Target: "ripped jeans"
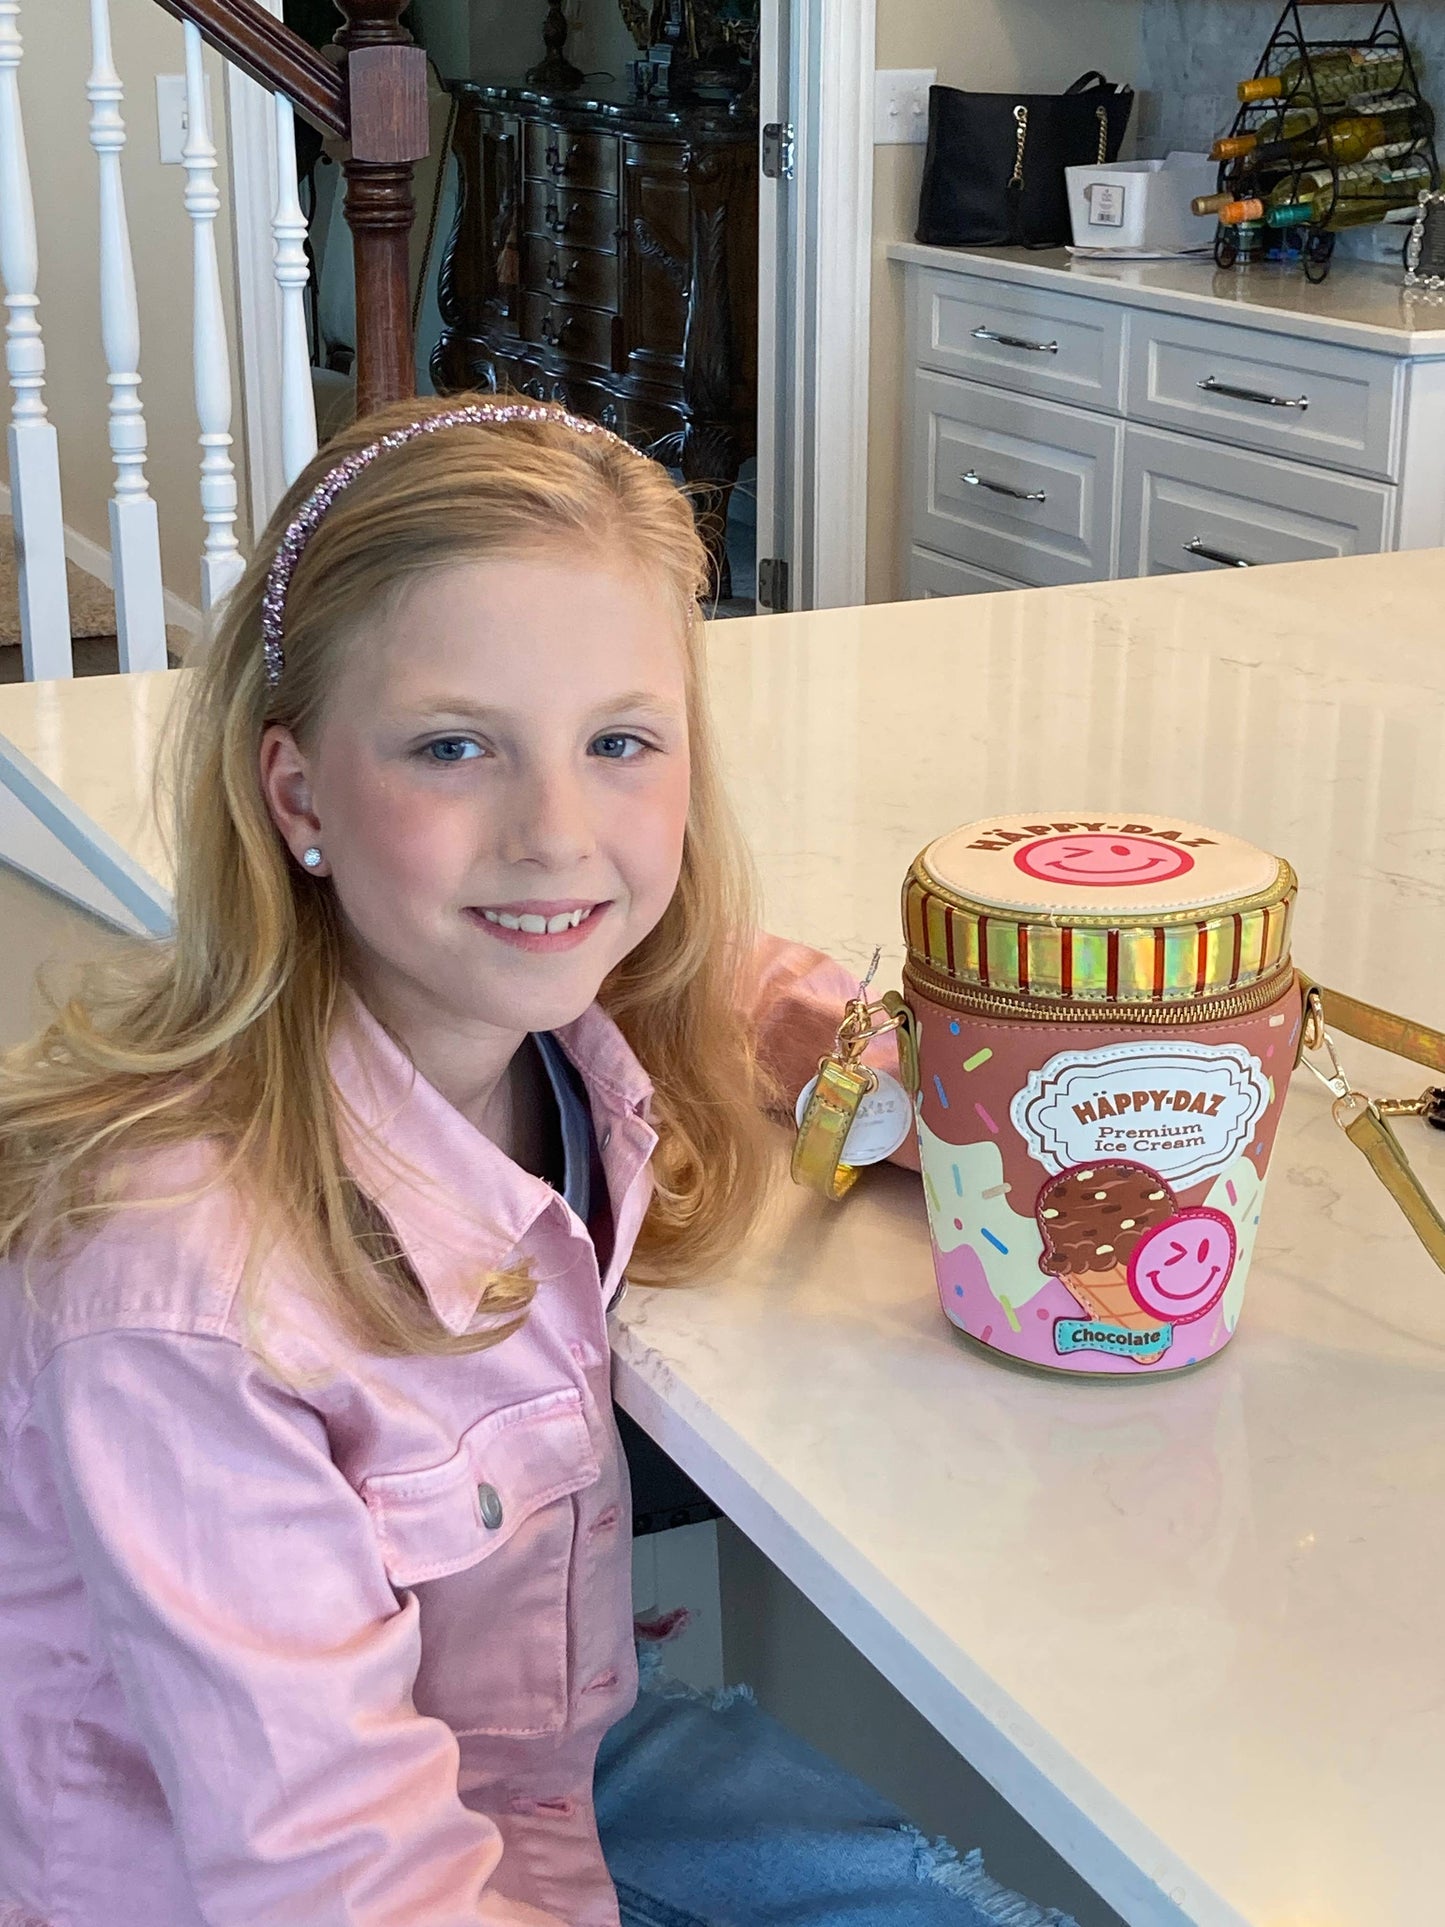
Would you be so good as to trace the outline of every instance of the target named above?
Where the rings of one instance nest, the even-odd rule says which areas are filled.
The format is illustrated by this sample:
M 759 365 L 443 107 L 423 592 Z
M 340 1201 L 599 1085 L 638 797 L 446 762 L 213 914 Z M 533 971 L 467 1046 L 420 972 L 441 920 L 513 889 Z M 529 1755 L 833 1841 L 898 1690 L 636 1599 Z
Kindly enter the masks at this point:
M 659 1677 L 654 1656 L 643 1650 L 644 1687 L 635 1709 L 606 1736 L 599 1756 L 594 1792 L 600 1838 L 619 1897 L 622 1927 L 1075 1927 L 1069 1916 L 1033 1903 L 989 1878 L 977 1849 L 962 1858 L 945 1841 L 928 1842 L 892 1804 L 799 1740 L 758 1707 L 745 1687 L 708 1697 Z

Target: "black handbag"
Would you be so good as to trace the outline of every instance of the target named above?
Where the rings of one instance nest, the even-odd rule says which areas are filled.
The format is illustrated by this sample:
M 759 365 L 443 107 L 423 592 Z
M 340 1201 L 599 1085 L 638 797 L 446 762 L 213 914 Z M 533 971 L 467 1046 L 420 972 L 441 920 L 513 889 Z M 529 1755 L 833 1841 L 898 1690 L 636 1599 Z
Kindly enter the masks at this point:
M 916 240 L 933 245 L 1014 245 L 1051 248 L 1069 241 L 1071 230 L 1064 169 L 1070 165 L 1099 165 L 1116 159 L 1133 106 L 1133 89 L 1110 83 L 1096 70 L 1079 77 L 1063 95 L 974 93 L 937 85 L 930 88 L 928 132 Z

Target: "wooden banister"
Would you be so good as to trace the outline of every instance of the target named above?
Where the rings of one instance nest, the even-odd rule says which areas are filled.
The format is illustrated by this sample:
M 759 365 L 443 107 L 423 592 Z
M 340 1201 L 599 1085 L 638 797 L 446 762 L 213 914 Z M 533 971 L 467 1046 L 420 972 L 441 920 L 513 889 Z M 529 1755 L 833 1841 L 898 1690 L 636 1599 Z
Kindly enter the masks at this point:
M 339 68 L 277 19 L 257 0 L 158 0 L 170 14 L 195 26 L 207 44 L 268 90 L 284 94 L 318 129 L 349 141 L 345 216 L 354 238 L 357 331 L 357 411 L 363 415 L 416 391 L 408 242 L 414 215 L 412 165 L 428 155 L 427 57 L 399 22 L 409 0 L 333 0 L 342 19 L 335 39 L 344 56 Z
M 179 20 L 193 24 L 209 45 L 268 91 L 286 93 L 297 110 L 322 131 L 347 139 L 349 123 L 346 81 L 335 66 L 255 0 L 157 0 L 161 6 Z

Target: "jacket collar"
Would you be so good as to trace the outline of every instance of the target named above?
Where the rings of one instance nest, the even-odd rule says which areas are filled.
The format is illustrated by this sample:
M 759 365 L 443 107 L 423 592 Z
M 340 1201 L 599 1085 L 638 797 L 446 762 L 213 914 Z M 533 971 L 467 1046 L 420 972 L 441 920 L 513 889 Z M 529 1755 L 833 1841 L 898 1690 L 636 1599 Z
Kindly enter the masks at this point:
M 387 1216 L 439 1320 L 453 1334 L 465 1331 L 473 1321 L 480 1282 L 486 1273 L 504 1268 L 535 1221 L 558 1200 L 551 1187 L 513 1162 L 431 1085 L 350 987 L 344 989 L 327 1055 L 332 1081 L 341 1099 L 338 1120 L 343 1158 L 353 1178 Z M 652 1086 L 616 1025 L 596 1004 L 556 1035 L 586 1084 L 600 1138 L 606 1134 L 604 1120 L 628 1114 L 646 1117 Z

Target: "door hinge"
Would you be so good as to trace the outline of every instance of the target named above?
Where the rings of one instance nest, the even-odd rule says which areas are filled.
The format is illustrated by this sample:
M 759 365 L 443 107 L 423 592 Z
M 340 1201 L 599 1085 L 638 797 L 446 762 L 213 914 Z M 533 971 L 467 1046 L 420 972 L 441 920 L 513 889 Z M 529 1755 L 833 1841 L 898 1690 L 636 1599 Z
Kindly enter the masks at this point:
M 766 123 L 762 129 L 761 164 L 764 176 L 775 179 L 793 179 L 795 163 L 795 131 L 793 123 Z
M 788 612 L 788 564 L 783 558 L 764 558 L 759 560 L 757 567 L 757 600 L 761 608 L 772 613 Z

